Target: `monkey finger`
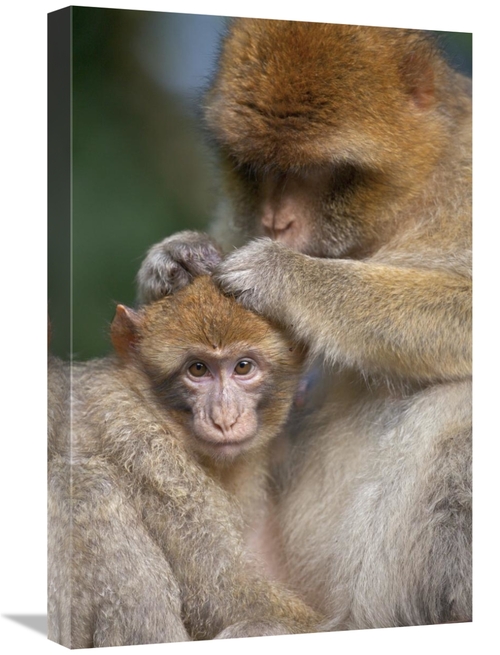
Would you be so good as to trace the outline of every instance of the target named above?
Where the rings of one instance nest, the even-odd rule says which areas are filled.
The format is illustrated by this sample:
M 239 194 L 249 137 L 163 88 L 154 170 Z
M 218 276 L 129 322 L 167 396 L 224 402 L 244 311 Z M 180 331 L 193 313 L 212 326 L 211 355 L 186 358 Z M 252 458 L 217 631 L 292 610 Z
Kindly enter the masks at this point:
M 287 249 L 268 238 L 260 238 L 237 250 L 220 262 L 213 274 L 213 278 L 224 293 L 234 296 L 247 308 L 265 315 L 272 316 L 282 302 L 281 285 L 276 282 L 286 275 L 286 261 Z
M 214 240 L 206 234 L 189 231 L 184 231 L 167 238 L 151 248 L 142 264 L 137 277 L 138 291 L 138 300 L 140 304 L 148 303 L 175 292 L 189 284 L 194 277 L 210 274 L 220 261 L 222 257 L 220 249 Z
M 164 258 L 159 266 L 152 262 L 142 266 L 138 277 L 139 287 L 138 299 L 141 304 L 146 304 L 159 299 L 164 296 L 169 295 L 189 284 L 192 278 L 188 271 L 178 263 L 172 260 L 168 260 Z

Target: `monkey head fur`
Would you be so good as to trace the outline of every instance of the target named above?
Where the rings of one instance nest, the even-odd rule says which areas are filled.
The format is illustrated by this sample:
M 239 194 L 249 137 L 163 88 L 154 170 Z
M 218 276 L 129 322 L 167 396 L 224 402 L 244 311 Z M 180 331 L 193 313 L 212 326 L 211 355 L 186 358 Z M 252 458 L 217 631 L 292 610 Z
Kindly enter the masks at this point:
M 240 19 L 231 24 L 221 52 L 218 71 L 205 98 L 205 122 L 210 138 L 220 154 L 229 196 L 233 196 L 235 223 L 252 236 L 270 236 L 303 253 L 323 257 L 362 256 L 373 251 L 394 228 L 391 221 L 403 203 L 420 189 L 441 157 L 453 133 L 457 118 L 467 110 L 461 94 L 456 94 L 456 87 L 465 85 L 462 77 L 450 70 L 432 39 L 417 31 L 284 21 Z
M 190 447 L 197 453 L 219 461 L 231 460 L 241 454 L 266 445 L 284 423 L 297 385 L 302 356 L 299 350 L 276 328 L 264 319 L 245 309 L 233 299 L 223 296 L 209 276 L 200 276 L 177 293 L 145 306 L 136 312 L 119 304 L 111 331 L 114 348 L 124 363 L 143 375 L 145 386 L 152 386 L 157 407 L 176 422 Z

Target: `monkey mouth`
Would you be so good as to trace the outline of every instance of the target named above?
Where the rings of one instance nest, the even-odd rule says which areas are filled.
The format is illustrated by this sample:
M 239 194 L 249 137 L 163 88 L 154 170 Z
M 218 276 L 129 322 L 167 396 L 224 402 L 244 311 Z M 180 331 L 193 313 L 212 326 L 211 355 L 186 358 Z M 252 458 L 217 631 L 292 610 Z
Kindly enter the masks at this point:
M 227 439 L 225 440 L 215 439 L 205 436 L 200 436 L 196 435 L 197 444 L 202 447 L 205 453 L 215 455 L 221 457 L 234 457 L 243 451 L 247 451 L 254 438 L 254 435 L 237 439 Z

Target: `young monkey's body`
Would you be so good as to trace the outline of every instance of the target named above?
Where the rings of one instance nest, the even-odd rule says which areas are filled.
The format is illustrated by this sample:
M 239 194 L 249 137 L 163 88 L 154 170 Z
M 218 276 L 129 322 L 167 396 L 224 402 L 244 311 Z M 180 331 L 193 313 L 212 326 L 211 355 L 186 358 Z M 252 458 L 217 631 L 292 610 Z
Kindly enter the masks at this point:
M 314 631 L 320 617 L 285 589 L 269 581 L 259 564 L 249 555 L 249 545 L 265 517 L 267 469 L 273 440 L 286 420 L 300 372 L 302 356 L 277 328 L 222 295 L 208 277 L 201 277 L 180 291 L 136 312 L 119 304 L 110 332 L 117 356 L 73 366 L 71 442 L 66 431 L 51 430 L 49 469 L 49 638 L 74 648 Z
M 208 475 L 238 502 L 244 522 L 244 540 L 248 553 L 254 555 L 258 565 L 274 578 L 280 578 L 276 558 L 272 557 L 268 542 L 272 533 L 272 515 L 268 512 L 271 501 L 269 494 L 268 481 L 274 450 L 278 450 L 279 426 L 284 423 L 298 380 L 302 358 L 301 352 L 266 321 L 242 308 L 232 300 L 221 295 L 209 277 L 195 279 L 190 287 L 177 293 L 175 297 L 143 308 L 149 339 L 143 338 L 139 369 L 145 377 L 144 386 L 156 379 L 160 382 L 149 390 L 155 403 L 155 396 L 164 399 L 168 408 L 168 421 L 173 422 L 172 433 L 177 436 Z M 113 342 L 118 353 L 130 362 L 130 332 L 126 338 L 124 351 L 120 330 L 130 314 L 120 308 L 112 332 Z M 184 364 L 187 352 L 193 361 L 193 369 L 181 383 L 177 377 L 179 363 Z M 164 350 L 159 348 L 159 335 L 164 330 L 168 331 Z M 193 420 L 185 421 L 187 405 L 194 407 Z M 132 385 L 138 369 L 127 366 Z M 161 369 L 175 372 L 165 380 Z

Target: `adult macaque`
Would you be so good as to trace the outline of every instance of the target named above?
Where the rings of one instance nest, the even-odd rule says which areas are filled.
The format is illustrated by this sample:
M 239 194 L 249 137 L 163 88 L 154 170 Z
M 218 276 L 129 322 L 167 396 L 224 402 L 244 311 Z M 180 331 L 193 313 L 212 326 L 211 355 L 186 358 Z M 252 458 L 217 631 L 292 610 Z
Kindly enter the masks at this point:
M 222 48 L 218 69 L 204 102 L 205 122 L 223 166 L 226 194 L 223 212 L 213 234 L 223 241 L 229 218 L 244 237 L 260 236 L 218 264 L 214 277 L 226 293 L 236 295 L 242 304 L 287 327 L 317 357 L 328 364 L 306 401 L 315 411 L 292 421 L 289 434 L 293 449 L 277 474 L 282 486 L 278 511 L 287 581 L 311 604 L 330 616 L 329 628 L 361 628 L 471 620 L 471 82 L 448 67 L 431 38 L 417 31 L 247 19 L 232 22 Z M 154 281 L 171 261 L 172 237 L 156 249 Z
M 319 616 L 278 583 L 270 583 L 250 549 L 266 519 L 266 479 L 272 442 L 286 420 L 300 373 L 302 354 L 271 324 L 222 295 L 208 277 L 201 277 L 181 291 L 135 312 L 119 304 L 110 332 L 116 356 L 72 366 L 72 434 L 51 430 L 49 469 L 49 638 L 73 648 L 315 631 Z

